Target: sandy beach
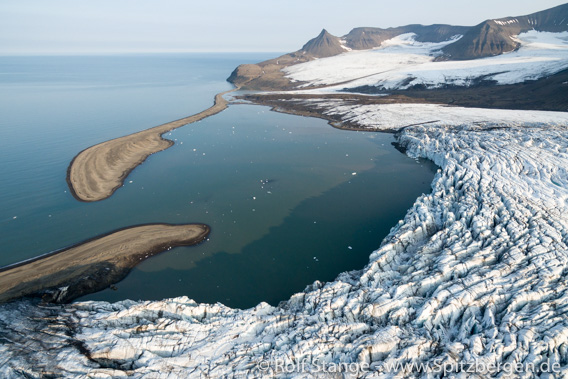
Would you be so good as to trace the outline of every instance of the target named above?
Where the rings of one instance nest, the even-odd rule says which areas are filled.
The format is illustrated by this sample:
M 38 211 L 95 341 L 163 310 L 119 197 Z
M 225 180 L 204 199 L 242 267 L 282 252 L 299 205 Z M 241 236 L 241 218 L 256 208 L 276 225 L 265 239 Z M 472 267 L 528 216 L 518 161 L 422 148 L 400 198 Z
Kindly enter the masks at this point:
M 175 246 L 192 245 L 202 242 L 209 234 L 210 228 L 203 224 L 170 225 L 166 224 L 147 224 L 123 229 L 95 238 L 51 254 L 0 269 L 0 302 L 5 302 L 19 297 L 42 294 L 45 301 L 54 302 L 68 302 L 83 295 L 104 289 L 124 278 L 132 268 L 145 259 Z
M 132 134 L 107 141 L 88 148 L 80 152 L 71 162 L 67 171 L 67 181 L 72 194 L 77 200 L 88 202 L 103 200 L 111 196 L 122 184 L 131 171 L 152 154 L 166 149 L 172 146 L 175 142 L 163 138 L 162 134 L 188 124 L 193 123 L 220 112 L 227 108 L 227 101 L 222 97 L 227 93 L 234 91 L 234 89 L 216 95 L 214 105 L 200 113 Z

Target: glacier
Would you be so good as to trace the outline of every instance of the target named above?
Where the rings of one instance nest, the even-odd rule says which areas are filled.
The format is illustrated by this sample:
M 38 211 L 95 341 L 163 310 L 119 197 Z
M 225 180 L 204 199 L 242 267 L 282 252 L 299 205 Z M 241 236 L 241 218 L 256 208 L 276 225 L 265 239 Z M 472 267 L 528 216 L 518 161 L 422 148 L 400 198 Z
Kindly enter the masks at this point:
M 568 121 L 566 113 L 475 109 L 418 104 L 362 105 L 323 100 L 311 100 L 320 112 L 336 112 L 347 121 L 377 129 L 397 129 L 396 139 L 409 156 L 428 158 L 440 166 L 429 193 L 419 197 L 361 270 L 343 273 L 330 283 L 316 282 L 276 307 L 263 303 L 246 310 L 231 309 L 221 304 L 199 304 L 184 296 L 160 301 L 84 302 L 65 305 L 43 305 L 28 299 L 0 305 L 0 377 L 7 377 L 166 378 L 235 377 L 353 377 L 376 378 L 407 377 L 442 377 L 441 372 L 419 372 L 404 364 L 479 362 L 487 364 L 519 364 L 535 368 L 509 377 L 559 377 L 568 375 Z M 321 363 L 357 363 L 366 370 L 328 374 L 318 372 Z M 479 373 L 479 377 L 507 376 L 504 372 Z M 299 369 L 291 372 L 282 369 L 281 361 Z M 558 370 L 552 374 L 543 371 L 543 363 Z M 463 371 L 445 377 L 471 377 Z
M 287 77 L 298 84 L 298 89 L 304 89 L 303 93 L 331 93 L 363 86 L 376 86 L 384 90 L 405 89 L 418 85 L 428 88 L 439 88 L 445 86 L 471 86 L 485 80 L 494 81 L 498 84 L 514 84 L 529 80 L 534 80 L 554 74 L 568 68 L 568 32 L 556 33 L 532 31 L 518 34 L 514 39 L 522 45 L 517 51 L 487 58 L 461 61 L 434 61 L 441 48 L 455 41 L 455 39 L 439 43 L 417 42 L 413 33 L 403 34 L 385 42 L 378 48 L 367 50 L 346 52 L 333 57 L 323 58 L 287 67 L 283 70 Z M 314 86 L 328 86 L 325 88 L 308 89 Z

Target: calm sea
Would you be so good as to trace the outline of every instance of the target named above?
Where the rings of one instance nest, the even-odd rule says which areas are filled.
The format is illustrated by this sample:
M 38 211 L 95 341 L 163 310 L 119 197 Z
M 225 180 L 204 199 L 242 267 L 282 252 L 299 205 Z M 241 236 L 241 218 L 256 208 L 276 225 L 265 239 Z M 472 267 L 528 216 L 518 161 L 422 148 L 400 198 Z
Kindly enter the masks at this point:
M 429 192 L 436 167 L 429 162 L 410 159 L 393 148 L 391 134 L 338 131 L 320 120 L 270 112 L 265 106 L 233 105 L 218 115 L 167 133 L 176 143 L 171 149 L 154 155 L 131 173 L 124 186 L 109 199 L 95 203 L 79 203 L 70 194 L 65 180 L 68 164 L 79 151 L 97 143 L 199 112 L 211 105 L 214 94 L 232 87 L 224 80 L 239 63 L 258 62 L 277 54 L 188 54 L 22 57 L 0 57 L 0 266 L 12 263 L 71 245 L 114 229 L 142 223 L 208 223 L 212 228 L 210 240 L 196 247 L 179 247 L 143 262 L 114 290 L 107 290 L 82 298 L 101 300 L 143 299 L 147 300 L 186 295 L 200 302 L 220 302 L 233 307 L 250 307 L 263 300 L 275 305 L 315 280 L 332 281 L 340 272 L 361 268 L 368 262 L 368 257 L 421 193 Z

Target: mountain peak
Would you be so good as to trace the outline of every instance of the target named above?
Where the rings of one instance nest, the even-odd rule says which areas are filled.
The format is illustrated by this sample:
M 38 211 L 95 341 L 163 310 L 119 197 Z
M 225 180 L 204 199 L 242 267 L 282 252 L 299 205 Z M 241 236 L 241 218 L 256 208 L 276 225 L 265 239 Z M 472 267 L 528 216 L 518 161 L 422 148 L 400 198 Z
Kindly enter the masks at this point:
M 339 38 L 329 33 L 326 29 L 322 29 L 322 30 L 318 36 L 312 39 L 305 44 L 300 51 L 302 54 L 317 58 L 327 57 L 339 54 L 345 52 L 346 50 L 342 45 Z

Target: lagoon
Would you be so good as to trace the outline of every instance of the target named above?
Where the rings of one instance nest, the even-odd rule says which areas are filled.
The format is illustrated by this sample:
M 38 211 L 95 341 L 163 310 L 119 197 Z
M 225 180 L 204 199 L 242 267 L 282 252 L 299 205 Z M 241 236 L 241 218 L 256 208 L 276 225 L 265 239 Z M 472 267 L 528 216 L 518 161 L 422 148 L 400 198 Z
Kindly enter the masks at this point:
M 185 295 L 199 302 L 217 302 L 244 309 L 264 300 L 274 305 L 317 280 L 330 281 L 343 271 L 363 268 L 369 256 L 420 194 L 429 192 L 436 168 L 431 162 L 410 159 L 391 146 L 395 138 L 389 134 L 336 130 L 322 120 L 270 112 L 266 107 L 238 104 L 216 115 L 166 134 L 177 143 L 166 151 L 153 155 L 130 174 L 124 185 L 109 199 L 94 203 L 80 203 L 70 195 L 65 179 L 67 165 L 78 152 L 94 144 L 196 113 L 211 105 L 214 94 L 231 88 L 225 79 L 238 64 L 263 60 L 276 54 L 160 54 L 146 55 L 59 57 L 0 57 L 0 176 L 0 235 L 3 248 L 0 254 L 0 265 L 9 264 L 64 247 L 118 228 L 143 223 L 207 223 L 212 229 L 209 240 L 196 247 L 179 247 L 143 262 L 115 287 L 80 299 L 114 301 L 126 299 L 152 300 Z

